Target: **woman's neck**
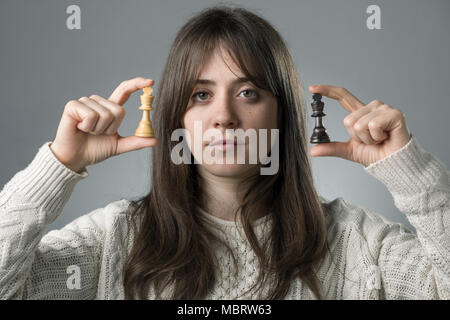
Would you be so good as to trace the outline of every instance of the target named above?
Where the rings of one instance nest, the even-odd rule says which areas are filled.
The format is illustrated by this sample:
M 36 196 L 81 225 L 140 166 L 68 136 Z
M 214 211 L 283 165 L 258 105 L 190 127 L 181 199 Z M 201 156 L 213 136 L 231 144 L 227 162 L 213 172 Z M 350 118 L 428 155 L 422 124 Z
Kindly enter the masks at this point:
M 235 221 L 235 216 L 237 213 L 237 221 L 239 221 L 239 217 L 240 211 L 236 212 L 241 201 L 242 190 L 238 193 L 240 185 L 248 175 L 239 177 L 227 177 L 217 176 L 209 172 L 202 167 L 198 166 L 199 179 L 200 185 L 200 190 L 202 190 L 202 197 L 201 202 L 204 210 L 213 215 L 221 219 L 232 221 Z

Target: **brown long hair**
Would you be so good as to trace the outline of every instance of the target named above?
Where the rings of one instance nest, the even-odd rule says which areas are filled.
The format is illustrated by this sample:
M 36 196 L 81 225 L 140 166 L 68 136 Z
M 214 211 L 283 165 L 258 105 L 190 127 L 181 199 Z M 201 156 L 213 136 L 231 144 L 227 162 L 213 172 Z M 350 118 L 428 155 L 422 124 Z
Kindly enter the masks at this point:
M 174 164 L 170 158 L 171 150 L 177 142 L 171 141 L 171 132 L 183 126 L 181 122 L 203 63 L 219 45 L 224 47 L 245 75 L 258 87 L 269 91 L 276 97 L 278 106 L 279 150 L 279 171 L 274 175 L 259 175 L 247 189 L 240 205 L 241 219 L 247 238 L 259 261 L 259 275 L 256 283 L 251 289 L 259 289 L 268 284 L 270 276 L 275 278 L 265 299 L 280 299 L 285 297 L 293 280 L 298 276 L 318 299 L 322 298 L 320 281 L 316 273 L 316 267 L 326 255 L 327 243 L 327 230 L 323 209 L 315 189 L 308 157 L 304 94 L 290 54 L 280 34 L 263 18 L 241 7 L 219 5 L 206 9 L 189 19 L 180 30 L 173 43 L 157 90 L 153 120 L 158 146 L 152 149 L 151 190 L 146 196 L 132 202 L 134 209 L 129 216 L 129 223 L 135 236 L 123 270 L 124 278 L 125 299 L 146 299 L 150 285 L 154 285 L 156 296 L 160 297 L 169 284 L 173 285 L 171 299 L 203 299 L 214 285 L 217 262 L 213 248 L 213 243 L 220 240 L 210 229 L 207 223 L 198 210 L 202 193 L 195 164 Z M 267 242 L 260 243 L 255 235 L 251 222 L 263 210 L 271 213 L 272 228 Z

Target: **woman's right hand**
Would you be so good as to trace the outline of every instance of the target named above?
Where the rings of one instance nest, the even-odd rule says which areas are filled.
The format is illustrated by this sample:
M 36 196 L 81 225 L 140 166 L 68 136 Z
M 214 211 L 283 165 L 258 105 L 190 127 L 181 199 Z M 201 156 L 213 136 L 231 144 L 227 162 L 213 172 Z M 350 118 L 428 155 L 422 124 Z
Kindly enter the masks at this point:
M 133 136 L 123 137 L 118 134 L 118 129 L 125 115 L 125 110 L 122 106 L 128 99 L 132 93 L 140 89 L 154 84 L 154 80 L 138 77 L 123 82 L 117 87 L 108 99 L 103 98 L 97 95 L 92 95 L 88 98 L 84 96 L 78 100 L 71 100 L 66 105 L 54 140 L 51 144 L 50 148 L 59 161 L 72 170 L 79 173 L 83 171 L 85 167 L 102 161 L 113 156 L 147 147 L 157 146 L 157 139 Z

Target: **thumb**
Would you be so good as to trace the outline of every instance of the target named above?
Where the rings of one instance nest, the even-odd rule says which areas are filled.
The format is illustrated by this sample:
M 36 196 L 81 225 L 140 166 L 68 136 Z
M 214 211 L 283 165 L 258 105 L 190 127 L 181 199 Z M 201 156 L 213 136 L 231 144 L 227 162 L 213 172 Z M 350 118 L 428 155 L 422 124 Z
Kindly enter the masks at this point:
M 148 147 L 153 147 L 157 145 L 158 141 L 156 138 L 148 138 L 133 136 L 123 137 L 119 136 L 118 138 L 117 155 L 122 154 L 128 152 L 142 149 Z
M 330 142 L 328 143 L 322 143 L 315 146 L 311 148 L 310 153 L 310 155 L 314 157 L 327 156 L 331 156 L 338 157 L 346 159 L 349 159 L 348 147 L 348 143 L 346 142 Z

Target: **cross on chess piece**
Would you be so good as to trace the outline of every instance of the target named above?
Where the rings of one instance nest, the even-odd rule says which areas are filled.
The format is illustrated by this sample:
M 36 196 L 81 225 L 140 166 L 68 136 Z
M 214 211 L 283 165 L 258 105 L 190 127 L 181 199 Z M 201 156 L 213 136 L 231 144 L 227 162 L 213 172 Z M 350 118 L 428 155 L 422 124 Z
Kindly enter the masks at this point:
M 314 100 L 311 104 L 313 111 L 311 117 L 315 117 L 315 127 L 312 135 L 310 139 L 310 143 L 316 144 L 321 143 L 327 143 L 331 141 L 322 123 L 322 117 L 327 115 L 323 112 L 324 104 L 321 100 L 322 94 L 316 93 L 312 95 Z
M 149 86 L 143 88 L 143 93 L 140 97 L 141 103 L 141 106 L 138 108 L 143 111 L 142 118 L 135 132 L 135 136 L 150 138 L 155 137 L 154 132 L 150 118 L 150 112 L 153 108 L 152 109 L 152 105 L 154 98 L 153 94 L 152 96 L 153 88 Z

